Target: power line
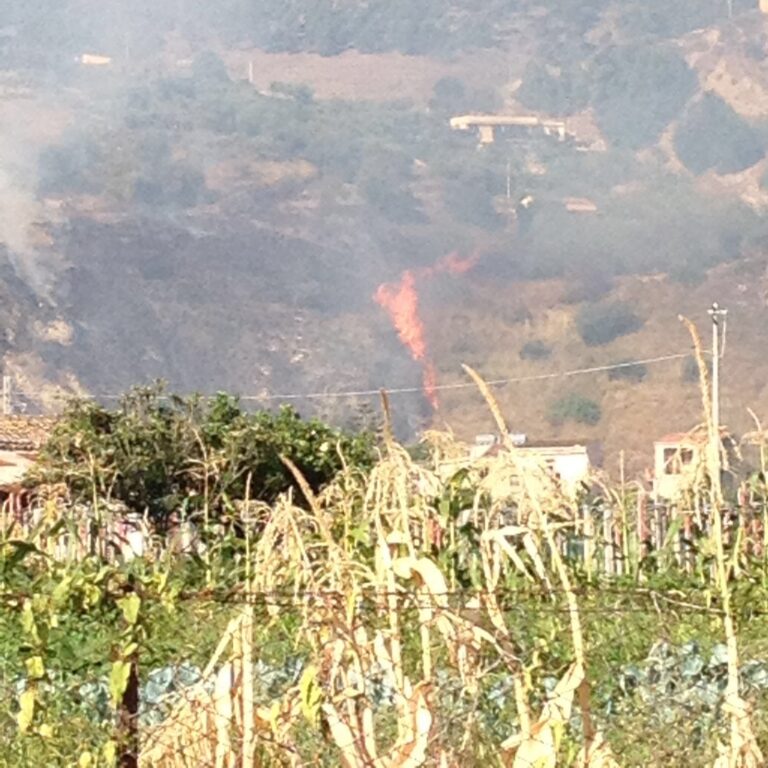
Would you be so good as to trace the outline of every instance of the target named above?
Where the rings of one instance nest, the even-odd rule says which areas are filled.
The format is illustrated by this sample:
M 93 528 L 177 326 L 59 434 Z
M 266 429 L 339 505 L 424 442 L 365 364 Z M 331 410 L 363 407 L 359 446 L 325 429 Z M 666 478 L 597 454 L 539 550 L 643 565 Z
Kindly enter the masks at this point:
M 513 384 L 534 382 L 592 374 L 628 368 L 640 365 L 650 365 L 688 358 L 690 353 L 681 353 L 669 354 L 611 364 L 573 369 L 526 376 L 495 379 L 486 381 L 489 387 L 498 387 Z M 382 390 L 391 395 L 420 394 L 424 391 L 422 387 L 392 387 L 382 386 L 375 389 L 276 394 L 248 394 L 239 396 L 238 400 L 259 402 L 354 398 L 379 396 Z M 471 382 L 458 382 L 434 386 L 434 391 L 443 392 L 469 389 L 473 389 L 477 386 Z M 125 394 L 101 393 L 90 396 L 96 400 L 120 400 Z M 212 398 L 216 395 L 203 395 L 207 398 Z M 171 396 L 162 396 L 162 399 L 167 399 Z

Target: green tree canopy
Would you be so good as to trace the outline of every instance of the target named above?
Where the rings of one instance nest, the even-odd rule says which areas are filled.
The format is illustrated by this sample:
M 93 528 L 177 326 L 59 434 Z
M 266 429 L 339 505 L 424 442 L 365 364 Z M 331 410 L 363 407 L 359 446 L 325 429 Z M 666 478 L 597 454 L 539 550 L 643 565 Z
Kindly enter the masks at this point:
M 678 127 L 675 137 L 675 148 L 679 158 L 692 173 L 699 174 L 711 169 L 723 174 L 739 172 L 759 162 L 765 154 L 765 146 L 759 134 L 725 102 L 714 93 L 708 93 L 690 108 Z
M 584 342 L 589 346 L 597 346 L 606 344 L 624 335 L 637 331 L 643 325 L 643 321 L 625 304 L 621 302 L 610 302 L 612 303 L 587 305 L 582 308 L 577 317 L 577 328 Z
M 172 514 L 180 511 L 194 515 L 206 506 L 213 516 L 226 517 L 235 501 L 249 498 L 270 502 L 296 484 L 281 457 L 286 457 L 297 466 L 313 490 L 318 491 L 341 470 L 345 461 L 351 466 L 368 466 L 373 460 L 373 438 L 367 433 L 353 435 L 335 429 L 315 419 L 303 420 L 293 408 L 285 406 L 278 411 L 244 412 L 235 397 L 221 394 L 209 402 L 200 398 L 164 397 L 159 388 L 138 389 L 125 396 L 119 408 L 111 411 L 91 401 L 75 401 L 69 406 L 41 456 L 37 481 L 66 484 L 74 498 L 90 504 L 95 498 L 120 501 L 133 511 L 148 514 L 161 525 Z
M 598 424 L 602 415 L 600 405 L 592 399 L 576 393 L 570 393 L 558 399 L 550 405 L 548 418 L 551 424 L 558 426 L 568 422 L 573 422 L 590 426 Z
M 606 137 L 616 146 L 637 149 L 655 143 L 669 123 L 678 115 L 695 90 L 697 83 L 696 76 L 676 50 L 665 46 L 632 45 L 606 49 L 595 61 L 592 69 L 593 81 L 592 101 L 597 113 L 598 122 Z

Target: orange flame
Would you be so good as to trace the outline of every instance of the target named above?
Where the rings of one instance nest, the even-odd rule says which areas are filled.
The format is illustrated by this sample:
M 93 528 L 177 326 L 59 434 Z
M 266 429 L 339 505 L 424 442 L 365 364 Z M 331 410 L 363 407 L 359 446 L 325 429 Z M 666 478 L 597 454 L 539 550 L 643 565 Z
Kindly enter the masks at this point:
M 412 270 L 405 270 L 398 285 L 388 284 L 383 284 L 378 287 L 374 297 L 375 301 L 389 313 L 400 339 L 409 350 L 414 360 L 422 362 L 426 359 L 426 345 L 423 322 L 420 317 L 418 307 L 418 294 L 415 283 L 416 277 Z
M 419 297 L 416 285 L 417 278 L 429 278 L 437 274 L 444 273 L 459 275 L 466 273 L 474 267 L 479 259 L 479 254 L 475 253 L 466 259 L 462 259 L 454 252 L 440 259 L 432 266 L 417 270 L 406 270 L 397 284 L 386 283 L 379 286 L 373 299 L 388 312 L 400 339 L 409 351 L 413 359 L 422 364 L 424 392 L 433 409 L 438 410 L 437 388 L 437 375 L 433 362 L 429 359 L 425 328 L 419 312 Z
M 426 276 L 431 276 L 442 272 L 446 272 L 452 275 L 459 275 L 464 274 L 472 269 L 478 262 L 480 257 L 479 252 L 475 251 L 469 258 L 461 259 L 455 252 L 451 253 L 440 259 L 431 267 L 423 271 Z

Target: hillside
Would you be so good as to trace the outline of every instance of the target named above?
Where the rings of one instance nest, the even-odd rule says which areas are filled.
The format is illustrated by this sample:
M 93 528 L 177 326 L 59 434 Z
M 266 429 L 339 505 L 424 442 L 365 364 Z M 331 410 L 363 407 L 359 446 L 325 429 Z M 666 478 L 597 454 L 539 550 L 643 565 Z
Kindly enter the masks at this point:
M 459 365 L 466 362 L 491 379 L 521 378 L 688 352 L 679 312 L 706 323 L 706 309 L 715 298 L 730 309 L 723 417 L 738 431 L 750 426 L 744 406 L 768 413 L 768 370 L 757 353 L 766 320 L 765 216 L 768 205 L 768 19 L 749 2 L 736 3 L 730 20 L 718 3 L 598 2 L 588 11 L 571 2 L 552 8 L 530 2 L 490 3 L 481 11 L 468 2 L 431 2 L 417 20 L 410 5 L 386 11 L 380 2 L 319 5 L 311 15 L 298 3 L 262 3 L 257 13 L 232 2 L 214 20 L 191 1 L 184 16 L 159 13 L 149 35 L 142 4 L 121 41 L 107 33 L 118 4 L 68 0 L 73 16 L 42 18 L 19 4 L 0 38 L 0 203 L 8 214 L 3 219 L 5 365 L 28 408 L 59 408 L 62 394 L 85 391 L 104 398 L 160 376 L 182 391 L 233 390 L 272 406 L 283 394 L 419 388 L 434 366 L 437 385 L 464 382 Z M 646 466 L 654 436 L 692 426 L 700 399 L 687 361 L 678 359 L 631 370 L 520 383 L 498 390 L 514 428 L 536 436 L 588 436 L 604 441 L 609 470 L 615 471 L 621 449 L 632 473 Z M 423 394 L 406 393 L 395 400 L 399 431 L 410 437 L 429 424 L 448 423 L 465 439 L 487 429 L 486 410 L 471 388 L 440 392 L 437 413 Z M 542 132 L 500 133 L 493 144 L 478 148 L 476 134 L 449 130 L 449 117 L 466 112 L 537 115 L 562 120 L 577 138 L 561 141 Z M 410 300 L 409 287 L 418 291 L 418 315 L 410 304 L 399 322 L 416 322 L 424 345 L 405 349 L 380 297 Z M 355 419 L 373 397 L 299 399 L 299 406 L 338 421 Z M 554 417 L 556 400 L 575 394 L 598 405 L 600 413 L 581 409 Z M 72 32 L 44 49 L 41 42 L 58 19 Z M 112 58 L 96 68 L 73 62 L 87 50 Z

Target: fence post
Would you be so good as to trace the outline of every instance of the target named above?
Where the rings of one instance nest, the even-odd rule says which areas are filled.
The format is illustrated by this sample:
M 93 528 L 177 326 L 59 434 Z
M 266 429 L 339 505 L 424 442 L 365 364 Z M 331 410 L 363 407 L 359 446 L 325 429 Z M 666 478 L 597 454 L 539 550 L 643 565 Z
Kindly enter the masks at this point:
M 647 496 L 640 490 L 637 499 L 637 541 L 638 563 L 643 561 L 649 555 L 649 530 L 647 516 Z
M 656 552 L 660 551 L 663 545 L 664 540 L 664 536 L 662 516 L 662 507 L 658 504 L 654 502 L 654 522 L 653 547 Z
M 613 524 L 613 511 L 611 505 L 606 504 L 603 510 L 603 524 L 602 529 L 604 558 L 604 568 L 606 575 L 613 576 L 615 570 L 614 547 Z
M 692 512 L 688 511 L 684 513 L 683 532 L 683 539 L 682 543 L 683 549 L 683 562 L 684 568 L 687 573 L 692 573 L 694 566 L 693 538 L 694 534 L 693 525 L 693 516 Z
M 593 529 L 591 511 L 588 504 L 582 505 L 582 530 L 583 548 L 586 574 L 589 580 L 592 574 L 592 549 Z

